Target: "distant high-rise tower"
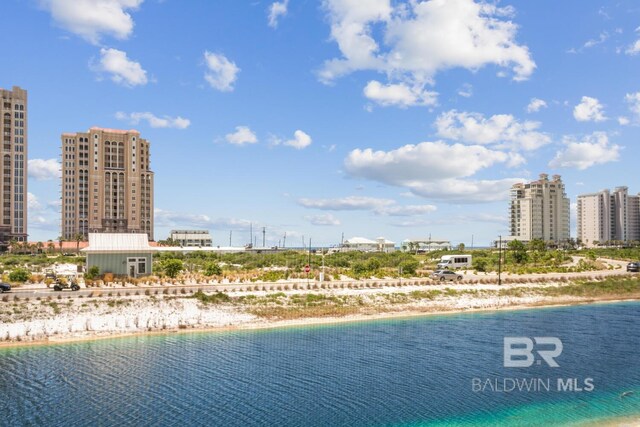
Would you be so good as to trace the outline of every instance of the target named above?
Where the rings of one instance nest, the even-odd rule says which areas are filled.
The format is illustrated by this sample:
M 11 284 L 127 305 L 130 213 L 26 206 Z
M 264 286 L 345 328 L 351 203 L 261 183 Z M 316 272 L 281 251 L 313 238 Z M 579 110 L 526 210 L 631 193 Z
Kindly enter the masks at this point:
M 569 200 L 566 195 L 564 186 L 559 175 L 554 175 L 550 181 L 547 174 L 541 174 L 539 180 L 528 183 L 519 183 L 512 186 L 510 206 L 510 230 L 513 237 L 523 241 L 529 241 L 535 239 L 541 239 L 545 241 L 558 243 L 567 241 L 570 236 L 570 225 Z
M 585 245 L 590 247 L 595 245 L 615 241 L 627 242 L 640 240 L 640 197 L 636 195 L 629 195 L 627 187 L 616 187 L 613 192 L 605 190 L 595 193 L 579 195 L 577 201 L 577 237 Z
M 2 204 L 0 211 L 0 246 L 5 250 L 10 240 L 27 241 L 27 111 L 27 91 L 15 86 L 10 90 L 0 89 L 0 128 L 3 146 L 1 167 L 2 175 L 2 187 L 0 187 L 0 197 Z
M 154 227 L 154 201 L 153 192 L 154 174 L 150 169 L 150 142 L 141 138 L 139 132 L 134 130 L 118 130 L 93 127 L 87 132 L 63 133 L 61 137 L 62 147 L 62 185 L 61 189 L 62 207 L 61 223 L 63 239 L 74 240 L 78 234 L 86 237 L 89 232 L 122 233 L 143 232 L 153 241 Z

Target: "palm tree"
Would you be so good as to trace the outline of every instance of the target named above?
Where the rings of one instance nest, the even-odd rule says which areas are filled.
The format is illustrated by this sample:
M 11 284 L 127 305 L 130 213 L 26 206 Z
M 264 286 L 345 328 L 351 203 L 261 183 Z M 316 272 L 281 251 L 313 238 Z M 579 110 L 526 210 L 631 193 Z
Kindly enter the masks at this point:
M 80 233 L 76 233 L 74 236 L 74 240 L 76 241 L 76 254 L 79 255 L 79 247 L 80 241 L 84 241 L 84 235 Z
M 44 246 L 43 242 L 39 241 L 36 244 L 37 253 L 42 253 L 43 251 Z
M 61 255 L 62 253 L 62 249 L 64 240 L 63 236 L 58 236 L 57 240 L 58 240 L 60 252 Z
M 50 254 L 54 251 L 55 247 L 55 245 L 52 240 L 48 240 L 47 243 L 47 248 Z
M 17 245 L 18 243 L 17 239 L 13 238 L 12 238 L 9 243 L 10 247 L 10 251 L 13 255 L 15 253 L 17 249 Z

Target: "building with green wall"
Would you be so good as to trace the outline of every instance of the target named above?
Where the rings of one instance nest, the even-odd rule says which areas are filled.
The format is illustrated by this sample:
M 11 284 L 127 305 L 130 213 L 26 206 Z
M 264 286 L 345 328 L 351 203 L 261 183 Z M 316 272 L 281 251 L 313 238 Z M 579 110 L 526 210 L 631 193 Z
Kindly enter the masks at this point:
M 94 266 L 98 267 L 100 274 L 111 273 L 116 276 L 138 277 L 152 274 L 153 256 L 154 249 L 149 245 L 147 233 L 89 233 L 89 246 L 81 250 L 86 254 L 86 266 L 87 270 Z

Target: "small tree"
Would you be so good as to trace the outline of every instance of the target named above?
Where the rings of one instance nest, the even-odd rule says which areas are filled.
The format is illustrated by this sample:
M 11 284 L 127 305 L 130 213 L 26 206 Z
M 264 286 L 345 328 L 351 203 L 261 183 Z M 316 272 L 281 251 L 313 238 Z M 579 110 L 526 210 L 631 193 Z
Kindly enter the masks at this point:
M 207 263 L 205 267 L 204 273 L 206 276 L 210 276 L 221 275 L 222 273 L 222 268 L 216 263 Z
M 178 259 L 169 259 L 164 262 L 162 267 L 166 275 L 171 278 L 175 278 L 183 269 L 183 262 Z
M 457 248 L 458 251 L 463 252 L 465 249 L 465 245 L 464 243 L 460 243 Z
M 513 257 L 515 263 L 520 264 L 524 264 L 527 260 L 527 256 L 526 247 L 522 241 L 516 240 L 508 242 L 507 246 L 511 253 Z
M 57 239 L 59 244 L 60 254 L 62 254 L 62 251 L 64 239 L 62 236 L 59 236 Z

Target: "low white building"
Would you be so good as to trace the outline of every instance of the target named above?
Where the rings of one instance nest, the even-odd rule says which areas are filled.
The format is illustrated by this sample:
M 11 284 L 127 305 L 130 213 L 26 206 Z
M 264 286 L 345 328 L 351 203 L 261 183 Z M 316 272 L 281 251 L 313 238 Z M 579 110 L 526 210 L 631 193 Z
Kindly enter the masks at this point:
M 440 250 L 451 250 L 452 248 L 451 241 L 442 239 L 422 238 L 415 238 L 413 239 L 407 239 L 402 242 L 401 246 L 401 250 L 407 252 L 428 252 Z
M 353 237 L 344 241 L 340 248 L 341 251 L 354 251 L 352 250 L 367 252 L 391 252 L 395 251 L 395 242 L 389 240 L 383 237 L 379 237 L 374 240 L 361 237 Z
M 529 240 L 516 236 L 502 236 L 502 237 L 495 240 L 493 244 L 494 247 L 497 248 L 501 247 L 503 249 L 507 249 L 510 242 L 517 240 L 525 244 L 525 245 L 528 244 Z
M 176 242 L 183 247 L 212 247 L 212 239 L 210 234 L 208 230 L 172 230 L 170 234 L 170 239 Z

